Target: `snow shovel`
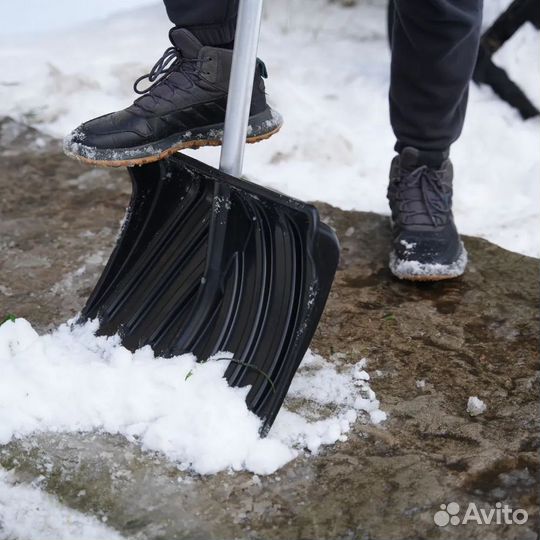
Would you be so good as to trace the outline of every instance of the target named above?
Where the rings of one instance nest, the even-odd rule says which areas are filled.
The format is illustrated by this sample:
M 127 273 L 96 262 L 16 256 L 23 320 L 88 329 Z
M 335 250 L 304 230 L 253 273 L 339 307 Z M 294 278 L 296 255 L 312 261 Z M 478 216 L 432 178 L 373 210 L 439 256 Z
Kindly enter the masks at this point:
M 232 386 L 251 386 L 246 399 L 248 408 L 262 419 L 261 435 L 268 432 L 282 404 L 295 372 L 311 341 L 327 299 L 339 259 L 339 245 L 334 232 L 319 220 L 318 212 L 313 206 L 241 179 L 241 173 L 263 0 L 241 0 L 239 10 L 221 157 L 219 170 L 181 154 L 153 163 L 129 169 L 133 187 L 132 198 L 119 239 L 103 273 L 82 312 L 81 321 L 98 318 L 100 335 L 120 334 L 123 344 L 131 350 L 150 344 L 156 355 L 168 357 L 192 351 L 201 362 L 223 350 L 234 354 L 224 376 Z

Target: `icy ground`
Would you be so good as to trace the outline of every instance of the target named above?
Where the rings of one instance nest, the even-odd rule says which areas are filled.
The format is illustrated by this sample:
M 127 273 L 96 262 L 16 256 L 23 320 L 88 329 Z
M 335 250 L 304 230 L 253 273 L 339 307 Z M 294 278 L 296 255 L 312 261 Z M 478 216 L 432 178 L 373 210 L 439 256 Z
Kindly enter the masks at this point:
M 349 9 L 327 0 L 273 0 L 267 3 L 267 11 L 263 25 L 260 52 L 271 74 L 267 85 L 272 104 L 283 113 L 286 123 L 281 133 L 270 141 L 248 148 L 245 169 L 256 181 L 303 199 L 325 201 L 343 208 L 388 213 L 385 195 L 388 164 L 392 155 L 393 137 L 388 121 L 387 102 L 389 53 L 386 41 L 384 2 L 371 0 Z M 19 31 L 0 39 L 0 112 L 24 120 L 60 137 L 88 118 L 127 106 L 133 99 L 131 84 L 137 76 L 147 72 L 168 45 L 167 31 L 170 26 L 161 3 L 95 20 L 110 13 L 100 1 L 87 22 L 70 25 L 71 10 L 55 11 L 54 31 L 41 27 L 38 35 L 21 21 Z M 469 112 L 463 136 L 452 151 L 456 168 L 455 207 L 457 222 L 463 233 L 481 236 L 514 251 L 540 257 L 540 205 L 540 119 L 522 121 L 518 113 L 494 96 L 490 89 L 471 86 Z M 539 33 L 530 25 L 524 27 L 495 55 L 495 62 L 507 69 L 511 77 L 520 84 L 540 107 Z M 485 23 L 489 23 L 510 0 L 486 0 Z M 198 150 L 196 157 L 217 164 L 218 149 Z
M 121 536 L 113 530 L 107 527 L 96 518 L 91 516 L 85 515 L 62 505 L 53 497 L 45 493 L 37 486 L 18 484 L 10 473 L 0 469 L 0 538 L 10 540 L 18 538 L 28 540 L 121 540 Z

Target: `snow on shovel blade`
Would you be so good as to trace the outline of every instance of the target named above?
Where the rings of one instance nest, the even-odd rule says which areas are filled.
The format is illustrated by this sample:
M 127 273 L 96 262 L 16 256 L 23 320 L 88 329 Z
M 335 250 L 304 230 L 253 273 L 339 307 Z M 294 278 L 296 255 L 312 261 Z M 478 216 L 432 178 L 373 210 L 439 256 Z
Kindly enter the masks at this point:
M 82 320 L 99 318 L 101 335 L 119 333 L 125 346 L 133 350 L 149 344 L 156 354 L 167 357 L 191 351 L 202 361 L 222 350 L 235 355 L 226 372 L 226 378 L 232 386 L 252 385 L 247 397 L 247 407 L 263 420 L 261 433 L 266 434 L 274 421 L 296 370 L 312 338 L 325 305 L 338 263 L 339 249 L 337 238 L 330 228 L 319 222 L 318 212 L 313 206 L 228 175 L 184 155 L 178 154 L 162 161 L 130 169 L 133 186 L 132 200 L 116 247 L 82 314 Z

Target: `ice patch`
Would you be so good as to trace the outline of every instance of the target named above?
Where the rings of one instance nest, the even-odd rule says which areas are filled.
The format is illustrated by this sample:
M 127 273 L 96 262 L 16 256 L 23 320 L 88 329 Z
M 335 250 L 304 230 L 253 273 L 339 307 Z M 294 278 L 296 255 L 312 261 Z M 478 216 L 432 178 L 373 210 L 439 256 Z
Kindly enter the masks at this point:
M 289 405 L 302 402 L 301 411 L 282 410 L 269 436 L 264 439 L 259 438 L 260 420 L 246 409 L 245 398 L 248 388 L 230 388 L 223 376 L 229 362 L 216 359 L 199 364 L 191 353 L 168 359 L 155 357 L 151 349 L 146 347 L 132 353 L 121 345 L 118 337 L 95 336 L 96 322 L 90 322 L 83 326 L 64 324 L 50 334 L 39 335 L 25 319 L 17 319 L 0 325 L 0 444 L 37 432 L 100 431 L 122 435 L 149 451 L 158 451 L 184 467 L 202 474 L 209 474 L 224 470 L 248 470 L 258 474 L 270 474 L 294 458 L 305 448 L 316 453 L 321 446 L 343 440 L 359 416 L 378 424 L 385 417 L 369 384 L 364 359 L 352 365 L 337 361 L 332 363 L 317 355 L 308 352 L 291 387 Z
M 97 519 L 61 505 L 55 498 L 30 485 L 17 483 L 15 477 L 8 472 L 0 468 L 0 535 L 1 539 L 48 540 L 70 539 L 93 540 L 122 540 L 122 536 L 112 529 L 106 526 Z

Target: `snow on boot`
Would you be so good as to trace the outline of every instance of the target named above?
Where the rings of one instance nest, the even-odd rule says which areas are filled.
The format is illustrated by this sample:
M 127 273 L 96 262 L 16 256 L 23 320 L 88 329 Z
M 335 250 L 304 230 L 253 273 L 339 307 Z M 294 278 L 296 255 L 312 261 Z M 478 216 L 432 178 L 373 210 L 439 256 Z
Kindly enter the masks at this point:
M 457 231 L 452 214 L 452 191 L 453 169 L 450 159 L 444 159 L 438 167 L 427 166 L 420 158 L 422 153 L 414 148 L 406 147 L 392 161 L 390 172 L 390 181 L 387 195 L 392 212 L 393 250 L 390 255 L 390 268 L 393 274 L 401 279 L 417 281 L 436 281 L 458 277 L 464 273 L 467 262 L 467 253 Z
M 222 140 L 229 81 L 232 59 L 232 50 L 217 47 L 203 46 L 187 29 L 173 28 L 168 35 L 173 46 L 168 48 L 149 73 L 139 78 L 134 85 L 134 91 L 142 95 L 128 108 L 99 117 L 84 123 L 67 136 L 64 141 L 64 150 L 67 155 L 91 164 L 112 167 L 140 165 L 162 159 L 175 152 L 187 148 L 220 145 Z M 267 105 L 263 78 L 267 75 L 263 62 L 257 61 L 251 106 L 247 142 L 252 143 L 268 138 L 280 129 L 282 122 L 281 116 Z M 142 90 L 138 87 L 147 79 L 150 86 Z

